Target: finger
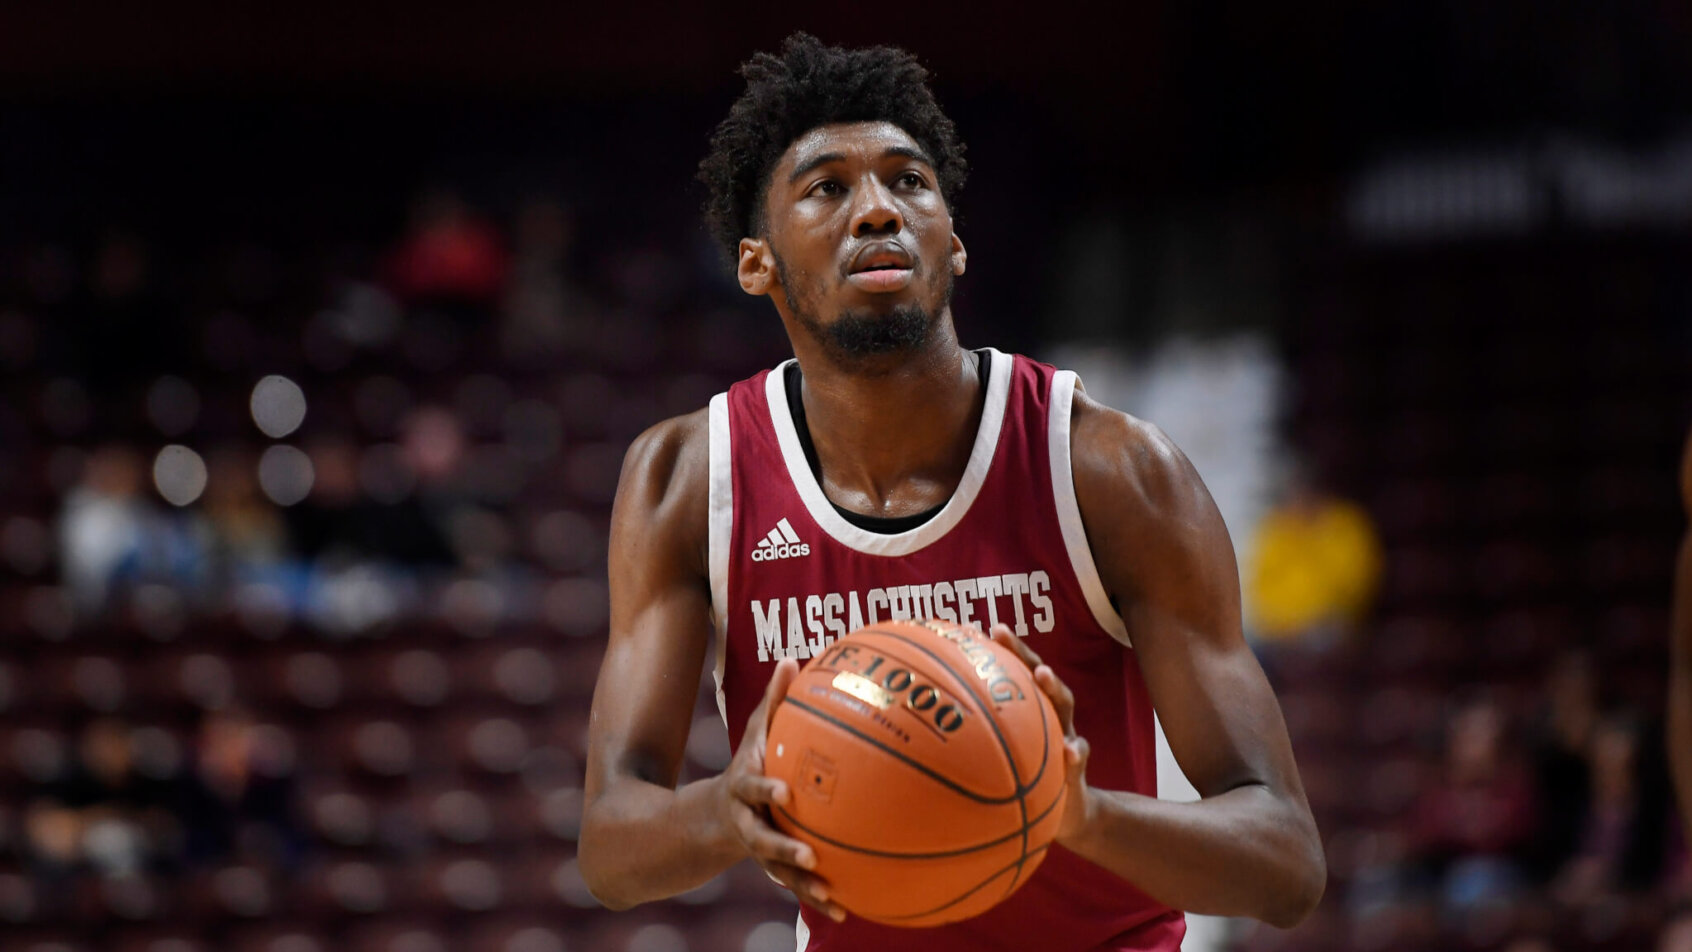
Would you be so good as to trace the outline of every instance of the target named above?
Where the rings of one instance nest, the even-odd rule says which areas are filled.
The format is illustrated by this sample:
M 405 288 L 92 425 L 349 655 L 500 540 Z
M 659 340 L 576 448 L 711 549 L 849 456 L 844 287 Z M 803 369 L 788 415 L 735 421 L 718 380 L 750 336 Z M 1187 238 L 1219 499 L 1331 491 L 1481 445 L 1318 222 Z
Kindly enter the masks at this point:
M 757 742 L 763 735 L 769 714 L 784 695 L 798 672 L 797 662 L 789 658 L 779 661 L 767 685 L 763 699 L 748 719 L 742 742 L 744 746 L 748 741 Z
M 744 803 L 753 807 L 762 807 L 772 805 L 784 805 L 788 803 L 789 787 L 784 781 L 748 771 L 735 773 L 730 781 L 730 794 Z
M 1017 637 L 1008 626 L 1001 624 L 993 626 L 992 639 L 1013 651 L 1018 657 L 1031 671 L 1041 664 L 1041 658 L 1026 643 L 1023 639 Z
M 1078 736 L 1067 739 L 1065 743 L 1065 755 L 1067 772 L 1072 779 L 1084 774 L 1087 761 L 1090 755 L 1090 744 L 1086 739 Z
M 1074 732 L 1073 722 L 1074 702 L 1073 693 L 1058 677 L 1051 667 L 1043 664 L 1035 669 L 1034 676 L 1036 682 L 1051 700 L 1066 734 L 1072 736 Z
M 828 884 L 815 874 L 782 863 L 769 863 L 764 865 L 766 872 L 779 883 L 790 890 L 802 902 L 822 912 L 837 922 L 844 921 L 846 910 L 831 899 Z
M 817 862 L 815 852 L 808 844 L 784 835 L 767 823 L 749 808 L 742 806 L 735 813 L 735 827 L 749 854 L 762 864 L 781 863 L 799 869 L 810 870 L 815 868 Z

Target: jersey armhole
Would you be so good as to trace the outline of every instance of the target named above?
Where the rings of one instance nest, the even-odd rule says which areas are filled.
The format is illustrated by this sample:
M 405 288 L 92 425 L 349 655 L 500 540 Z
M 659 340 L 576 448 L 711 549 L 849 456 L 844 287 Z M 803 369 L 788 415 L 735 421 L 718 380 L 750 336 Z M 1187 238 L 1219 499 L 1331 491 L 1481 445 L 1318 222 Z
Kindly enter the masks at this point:
M 728 560 L 733 520 L 732 460 L 729 421 L 728 394 L 720 393 L 711 398 L 708 414 L 709 427 L 708 458 L 709 463 L 707 556 L 711 601 L 711 614 L 715 637 L 713 677 L 719 714 L 727 726 L 724 678 L 726 662 L 726 635 L 728 615 Z
M 1132 646 L 1125 624 L 1110 602 L 1093 557 L 1080 511 L 1074 483 L 1071 447 L 1071 423 L 1074 394 L 1079 385 L 1078 376 L 1072 371 L 1063 370 L 1054 373 L 1048 417 L 1048 441 L 1054 499 L 1063 540 L 1072 568 L 1095 620 L 1112 638 L 1126 647 Z

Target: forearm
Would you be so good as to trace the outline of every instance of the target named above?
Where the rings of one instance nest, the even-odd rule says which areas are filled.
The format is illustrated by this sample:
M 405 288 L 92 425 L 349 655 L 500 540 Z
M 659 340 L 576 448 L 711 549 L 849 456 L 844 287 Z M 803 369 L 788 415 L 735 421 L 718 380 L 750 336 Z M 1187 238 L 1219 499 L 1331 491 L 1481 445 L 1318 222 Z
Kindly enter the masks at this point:
M 582 874 L 591 893 L 609 908 L 620 909 L 677 895 L 702 884 L 748 855 L 732 831 L 721 820 L 717 809 L 723 777 L 719 775 L 671 789 L 626 776 L 607 787 L 584 812 L 578 855 Z
M 1196 802 L 1172 802 L 1130 793 L 1089 790 L 1086 823 L 1061 845 L 1131 882 L 1157 900 L 1172 907 L 1201 914 L 1253 917 L 1284 928 L 1296 924 L 1313 910 L 1325 887 L 1326 869 L 1319 837 L 1306 811 L 1259 784 L 1251 784 Z

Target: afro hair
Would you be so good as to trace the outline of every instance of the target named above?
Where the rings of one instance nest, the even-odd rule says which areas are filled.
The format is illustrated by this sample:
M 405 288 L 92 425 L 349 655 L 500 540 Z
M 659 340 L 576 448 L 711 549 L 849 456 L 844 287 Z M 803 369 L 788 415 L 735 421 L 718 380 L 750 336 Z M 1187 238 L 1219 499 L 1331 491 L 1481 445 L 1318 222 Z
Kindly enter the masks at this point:
M 785 39 L 780 54 L 756 53 L 740 70 L 748 85 L 711 138 L 709 152 L 700 163 L 698 177 L 709 189 L 703 212 L 710 232 L 732 261 L 740 240 L 763 231 L 763 202 L 771 171 L 790 145 L 810 130 L 836 122 L 887 121 L 906 131 L 933 159 L 942 197 L 950 209 L 968 174 L 963 145 L 951 120 L 942 111 L 928 85 L 929 73 L 909 52 L 884 45 L 854 50 L 827 46 L 803 31 Z

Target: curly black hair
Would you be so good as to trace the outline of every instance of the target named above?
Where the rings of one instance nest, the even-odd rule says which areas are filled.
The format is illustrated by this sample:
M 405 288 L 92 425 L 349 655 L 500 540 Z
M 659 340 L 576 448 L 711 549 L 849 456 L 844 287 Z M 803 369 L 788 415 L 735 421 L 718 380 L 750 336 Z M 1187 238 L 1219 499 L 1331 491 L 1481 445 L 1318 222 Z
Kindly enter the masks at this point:
M 950 209 L 967 176 L 965 147 L 928 86 L 929 73 L 912 54 L 894 47 L 880 46 L 856 50 L 826 46 L 808 33 L 798 32 L 785 39 L 780 54 L 756 53 L 740 70 L 748 85 L 711 137 L 710 150 L 700 164 L 698 177 L 709 189 L 703 212 L 712 235 L 733 261 L 740 239 L 763 232 L 763 202 L 771 171 L 792 142 L 810 130 L 832 123 L 885 120 L 899 126 L 933 158 L 942 196 Z

